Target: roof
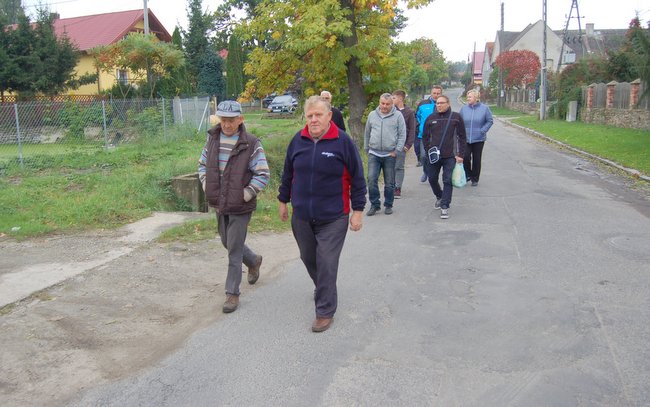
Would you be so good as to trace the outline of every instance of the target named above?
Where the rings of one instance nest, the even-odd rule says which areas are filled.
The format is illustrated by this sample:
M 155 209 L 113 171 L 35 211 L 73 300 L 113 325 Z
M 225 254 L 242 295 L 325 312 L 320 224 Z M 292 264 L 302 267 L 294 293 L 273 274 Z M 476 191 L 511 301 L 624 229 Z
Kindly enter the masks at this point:
M 476 74 L 480 74 L 482 71 L 484 57 L 485 53 L 483 52 L 474 52 L 473 61 L 473 72 Z
M 98 46 L 110 45 L 124 38 L 129 32 L 141 31 L 135 26 L 144 19 L 143 9 L 133 10 L 59 19 L 55 19 L 53 23 L 56 36 L 66 35 L 81 51 L 86 51 Z M 171 36 L 149 8 L 148 16 L 150 31 L 163 41 L 171 42 Z
M 491 60 L 494 49 L 495 42 L 486 42 L 485 51 L 488 60 Z
M 574 51 L 579 58 L 586 54 L 594 54 L 604 56 L 608 52 L 615 51 L 619 51 L 626 41 L 626 34 L 629 29 L 599 29 L 590 34 L 586 31 L 572 30 L 567 31 L 566 45 Z M 554 31 L 562 39 L 565 33 L 561 31 Z
M 519 36 L 520 32 L 504 31 L 497 31 L 497 35 L 500 47 L 500 52 L 504 52 L 513 43 L 515 39 Z

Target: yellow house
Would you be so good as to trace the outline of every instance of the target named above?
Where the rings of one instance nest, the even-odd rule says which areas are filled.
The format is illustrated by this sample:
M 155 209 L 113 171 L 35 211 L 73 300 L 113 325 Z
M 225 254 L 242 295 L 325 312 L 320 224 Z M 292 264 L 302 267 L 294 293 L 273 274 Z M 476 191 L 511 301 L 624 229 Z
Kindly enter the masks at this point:
M 109 13 L 60 19 L 56 18 L 53 23 L 56 35 L 60 36 L 65 35 L 78 47 L 82 55 L 74 71 L 78 76 L 88 73 L 98 73 L 98 82 L 82 86 L 78 89 L 69 91 L 70 95 L 87 95 L 96 94 L 112 88 L 118 80 L 128 83 L 130 74 L 126 71 L 117 71 L 111 75 L 105 72 L 98 72 L 91 57 L 87 53 L 93 47 L 109 45 L 119 41 L 131 32 L 144 32 L 144 10 L 135 10 Z M 154 34 L 162 41 L 171 42 L 171 36 L 150 9 L 148 13 L 149 31 Z

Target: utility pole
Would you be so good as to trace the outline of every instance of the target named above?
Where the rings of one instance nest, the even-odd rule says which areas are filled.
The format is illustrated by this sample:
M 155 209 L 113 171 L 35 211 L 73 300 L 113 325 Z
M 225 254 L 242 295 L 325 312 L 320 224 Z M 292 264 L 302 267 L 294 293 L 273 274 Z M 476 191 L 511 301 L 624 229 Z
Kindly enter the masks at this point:
M 564 51 L 567 46 L 570 50 L 569 43 L 571 42 L 575 43 L 578 42 L 579 46 L 582 50 L 584 55 L 584 45 L 582 38 L 583 34 L 581 26 L 581 18 L 578 6 L 577 0 L 573 0 L 571 8 L 566 21 L 563 33 L 563 40 L 561 49 L 560 56 L 557 67 L 557 72 L 559 73 L 563 64 L 569 64 L 575 61 L 570 61 L 568 62 L 564 60 L 565 56 Z M 569 25 L 572 18 L 577 18 L 578 24 L 578 37 L 571 40 L 569 37 Z M 575 7 L 576 13 L 576 17 L 572 17 L 573 10 Z
M 499 67 L 498 78 L 498 92 L 497 107 L 504 107 L 505 104 L 503 99 L 504 95 L 503 72 Z M 504 4 L 502 1 L 501 6 L 501 22 L 499 34 L 499 43 L 500 47 L 504 45 L 500 42 L 504 40 Z M 498 50 L 501 52 L 501 49 Z
M 541 71 L 540 92 L 540 120 L 545 120 L 546 116 L 546 83 L 547 61 L 547 0 L 543 0 L 543 48 L 542 67 Z
M 149 28 L 148 13 L 148 9 L 147 0 L 144 0 L 144 34 L 147 35 L 149 34 Z

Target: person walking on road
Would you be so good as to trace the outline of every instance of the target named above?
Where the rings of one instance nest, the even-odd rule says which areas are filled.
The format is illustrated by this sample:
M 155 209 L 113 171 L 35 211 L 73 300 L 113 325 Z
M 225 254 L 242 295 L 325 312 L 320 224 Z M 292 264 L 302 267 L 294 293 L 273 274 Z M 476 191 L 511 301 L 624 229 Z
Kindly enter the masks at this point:
M 395 168 L 395 188 L 394 195 L 395 199 L 401 199 L 402 187 L 404 178 L 406 155 L 414 143 L 416 128 L 415 114 L 413 110 L 404 104 L 406 97 L 406 92 L 402 90 L 395 90 L 392 95 L 395 107 L 404 117 L 406 128 L 406 140 L 403 150 L 397 152 Z
M 362 226 L 363 212 L 366 201 L 366 185 L 363 172 L 363 163 L 351 137 L 331 123 L 332 114 L 329 102 L 317 96 L 312 96 L 305 101 L 304 110 L 307 122 L 305 127 L 294 135 L 287 149 L 278 197 L 280 219 L 285 222 L 289 217 L 288 202 L 292 207 L 291 226 L 303 262 L 315 286 L 314 296 L 316 317 L 311 326 L 312 332 L 321 332 L 329 329 L 337 308 L 337 276 L 340 256 L 348 229 L 358 232 Z
M 320 93 L 320 97 L 330 103 L 332 113 L 332 117 L 331 121 L 340 129 L 346 132 L 346 129 L 343 116 L 341 111 L 335 107 L 331 105 L 332 101 L 332 96 L 330 92 L 326 90 L 324 90 Z
M 452 172 L 456 163 L 462 163 L 463 159 L 466 141 L 465 126 L 460 114 L 451 110 L 448 97 L 443 95 L 436 100 L 436 112 L 430 115 L 425 121 L 423 142 L 426 154 L 432 147 L 436 147 L 440 152 L 438 160 L 433 163 L 427 162 L 426 166 L 428 173 L 429 182 L 436 200 L 433 208 L 441 210 L 440 219 L 449 219 L 449 208 L 451 203 L 453 187 L 451 182 Z M 441 189 L 438 181 L 441 168 L 442 170 L 443 188 Z
M 466 149 L 463 163 L 467 179 L 473 187 L 478 185 L 481 169 L 482 153 L 488 130 L 493 126 L 493 117 L 491 111 L 488 106 L 480 102 L 480 93 L 476 90 L 472 89 L 467 92 L 467 104 L 460 109 L 460 114 L 463 119 L 465 125 L 467 137 L 467 149 Z
M 198 172 L 209 206 L 215 208 L 221 242 L 228 252 L 228 269 L 225 288 L 226 300 L 223 305 L 223 313 L 234 312 L 239 306 L 240 285 L 242 277 L 242 263 L 248 267 L 248 284 L 254 284 L 258 279 L 263 256 L 257 254 L 245 244 L 248 226 L 253 212 L 256 208 L 257 194 L 268 185 L 270 173 L 263 147 L 258 139 L 246 131 L 241 106 L 237 101 L 225 101 L 218 104 L 216 114 L 221 122 L 208 131 L 207 139 L 199 160 Z
M 383 171 L 384 181 L 384 212 L 387 216 L 393 213 L 394 192 L 395 184 L 395 165 L 398 152 L 403 151 L 406 139 L 406 126 L 403 115 L 397 111 L 390 93 L 385 93 L 380 96 L 379 106 L 369 114 L 365 127 L 364 138 L 364 148 L 368 155 L 368 190 L 371 206 L 366 216 L 373 216 L 381 209 L 380 194 L 378 184 L 379 172 Z
M 416 142 L 416 153 L 419 153 L 418 159 L 420 164 L 423 166 L 423 173 L 420 180 L 423 183 L 427 181 L 427 170 L 425 165 L 426 153 L 423 147 L 423 137 L 424 123 L 429 115 L 435 112 L 435 109 L 437 98 L 442 95 L 442 87 L 438 85 L 432 86 L 430 97 L 419 102 L 417 106 L 415 116 L 418 128 L 418 133 Z

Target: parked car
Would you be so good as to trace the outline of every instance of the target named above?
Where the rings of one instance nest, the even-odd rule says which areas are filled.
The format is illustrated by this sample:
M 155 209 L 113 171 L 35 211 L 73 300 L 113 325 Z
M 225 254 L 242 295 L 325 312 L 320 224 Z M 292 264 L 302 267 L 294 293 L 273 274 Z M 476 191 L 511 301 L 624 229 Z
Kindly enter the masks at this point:
M 289 95 L 281 95 L 275 97 L 268 107 L 269 113 L 291 113 L 295 111 L 297 107 L 297 100 L 293 96 Z
M 277 95 L 275 94 L 277 93 L 273 93 L 269 95 L 268 95 L 262 99 L 262 105 L 264 108 L 268 108 L 269 105 Z

